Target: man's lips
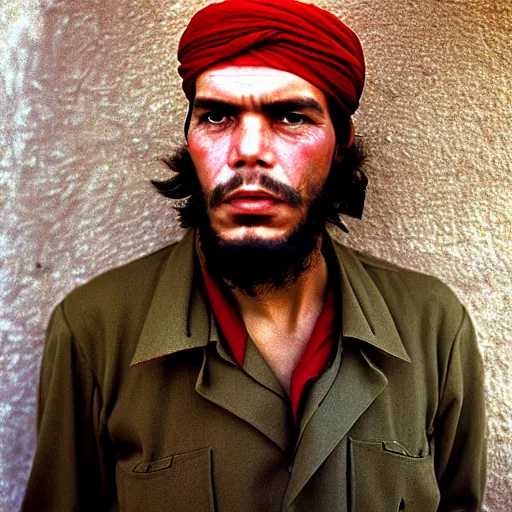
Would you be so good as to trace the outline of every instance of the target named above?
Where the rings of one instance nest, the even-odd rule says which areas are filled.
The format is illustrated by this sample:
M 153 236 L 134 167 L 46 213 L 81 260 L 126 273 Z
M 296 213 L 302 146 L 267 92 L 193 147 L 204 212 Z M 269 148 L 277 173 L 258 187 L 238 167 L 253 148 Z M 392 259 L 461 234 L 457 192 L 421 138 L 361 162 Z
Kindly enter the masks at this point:
M 283 201 L 283 198 L 266 190 L 255 188 L 245 188 L 241 189 L 238 189 L 226 195 L 224 202 L 232 201 L 232 200 L 240 198 L 261 199 L 271 199 L 275 201 Z
M 223 201 L 223 204 L 229 207 L 234 213 L 243 214 L 250 214 L 261 215 L 270 214 L 272 209 L 281 205 L 285 202 L 282 198 L 265 190 L 257 189 L 244 189 L 231 192 Z

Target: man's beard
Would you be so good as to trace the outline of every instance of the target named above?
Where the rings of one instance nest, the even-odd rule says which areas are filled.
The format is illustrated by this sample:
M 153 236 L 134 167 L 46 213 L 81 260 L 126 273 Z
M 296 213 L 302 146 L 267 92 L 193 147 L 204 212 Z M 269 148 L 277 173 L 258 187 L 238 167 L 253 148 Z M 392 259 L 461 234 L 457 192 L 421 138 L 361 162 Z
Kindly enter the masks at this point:
M 313 264 L 324 233 L 327 214 L 325 206 L 326 183 L 321 190 L 316 191 L 307 205 L 305 218 L 291 234 L 277 240 L 266 240 L 251 238 L 241 241 L 224 240 L 212 229 L 206 210 L 206 199 L 203 195 L 203 214 L 198 225 L 200 247 L 207 270 L 212 277 L 222 280 L 232 287 L 254 297 L 263 295 L 274 289 L 285 288 L 296 283 Z M 288 203 L 298 207 L 304 201 L 294 189 L 263 175 L 259 183 L 268 190 L 282 195 Z M 236 176 L 233 180 L 213 191 L 209 199 L 210 207 L 217 205 L 231 191 L 239 187 L 244 180 Z M 256 223 L 262 220 L 254 217 L 253 222 Z M 247 226 L 252 218 L 247 216 Z

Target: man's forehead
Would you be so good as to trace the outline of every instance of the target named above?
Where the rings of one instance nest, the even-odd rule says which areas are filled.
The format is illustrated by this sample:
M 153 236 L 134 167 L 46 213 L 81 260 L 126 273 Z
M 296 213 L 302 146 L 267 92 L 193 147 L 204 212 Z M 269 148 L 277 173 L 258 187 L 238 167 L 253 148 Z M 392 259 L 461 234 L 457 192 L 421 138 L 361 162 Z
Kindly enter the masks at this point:
M 326 108 L 327 101 L 323 92 L 318 88 L 304 79 L 292 73 L 268 67 L 236 66 L 227 65 L 212 68 L 202 73 L 196 81 L 196 97 L 218 98 L 221 96 L 226 99 L 237 100 L 244 98 L 251 98 L 264 101 L 274 99 L 285 100 L 289 97 L 298 97 L 314 99 Z

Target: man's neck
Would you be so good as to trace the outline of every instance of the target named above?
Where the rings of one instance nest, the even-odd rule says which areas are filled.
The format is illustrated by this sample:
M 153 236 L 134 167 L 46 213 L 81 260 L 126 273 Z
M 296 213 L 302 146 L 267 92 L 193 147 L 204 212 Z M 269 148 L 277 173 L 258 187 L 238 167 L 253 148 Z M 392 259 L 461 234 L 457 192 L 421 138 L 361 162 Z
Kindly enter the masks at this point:
M 239 290 L 232 291 L 248 333 L 288 394 L 290 390 L 291 377 L 310 339 L 317 320 L 324 306 L 328 277 L 327 264 L 321 252 L 321 243 L 312 257 L 311 264 L 297 282 L 284 288 L 276 289 L 265 289 L 263 293 L 253 297 Z
M 291 377 L 311 337 L 313 330 L 324 305 L 328 279 L 328 270 L 326 261 L 321 251 L 322 239 L 320 238 L 315 250 L 311 255 L 308 267 L 296 282 L 281 288 L 261 287 L 254 296 L 235 288 L 230 287 L 244 324 L 251 338 L 285 390 L 289 395 Z M 201 252 L 197 238 L 196 247 L 201 265 L 205 266 L 205 255 Z
M 320 250 L 321 243 L 311 258 L 311 264 L 297 282 L 282 288 L 274 288 L 264 287 L 254 296 L 249 295 L 238 289 L 231 289 L 245 323 L 250 333 L 250 326 L 255 322 L 262 322 L 266 324 L 273 325 L 278 329 L 292 335 L 303 330 L 304 322 L 308 323 L 307 319 L 312 316 L 318 317 L 323 307 L 328 275 L 326 262 Z

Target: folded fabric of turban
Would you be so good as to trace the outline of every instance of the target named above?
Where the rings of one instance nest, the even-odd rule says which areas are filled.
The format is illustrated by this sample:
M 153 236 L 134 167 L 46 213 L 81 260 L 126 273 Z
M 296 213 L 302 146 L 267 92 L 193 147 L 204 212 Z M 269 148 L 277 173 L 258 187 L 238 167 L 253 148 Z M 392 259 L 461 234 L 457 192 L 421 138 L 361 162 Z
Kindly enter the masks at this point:
M 314 5 L 292 0 L 227 0 L 220 3 L 211 4 L 198 12 L 193 16 L 180 41 L 178 52 L 180 64 L 178 71 L 183 80 L 183 89 L 190 102 L 194 99 L 196 78 L 205 71 L 224 62 L 239 65 L 264 66 L 290 72 L 316 86 L 336 102 L 346 114 L 351 115 L 357 110 L 364 85 L 365 67 L 362 47 L 355 33 L 331 13 Z

